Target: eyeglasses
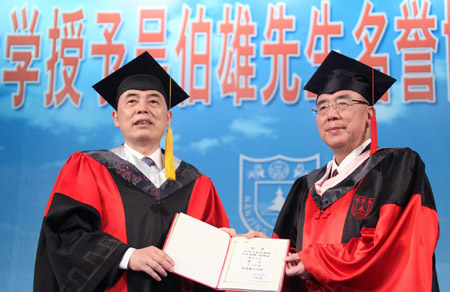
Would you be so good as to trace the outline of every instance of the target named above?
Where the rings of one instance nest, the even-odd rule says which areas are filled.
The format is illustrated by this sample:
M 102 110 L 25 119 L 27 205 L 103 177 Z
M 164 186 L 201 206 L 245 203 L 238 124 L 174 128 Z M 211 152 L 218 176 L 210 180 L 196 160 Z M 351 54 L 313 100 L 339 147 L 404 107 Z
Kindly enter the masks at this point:
M 337 111 L 344 111 L 351 107 L 353 103 L 357 104 L 361 104 L 370 105 L 367 102 L 359 100 L 348 99 L 346 100 L 340 100 L 334 103 L 330 104 L 323 104 L 319 106 L 315 106 L 311 109 L 314 115 L 323 115 L 327 114 L 331 106 Z

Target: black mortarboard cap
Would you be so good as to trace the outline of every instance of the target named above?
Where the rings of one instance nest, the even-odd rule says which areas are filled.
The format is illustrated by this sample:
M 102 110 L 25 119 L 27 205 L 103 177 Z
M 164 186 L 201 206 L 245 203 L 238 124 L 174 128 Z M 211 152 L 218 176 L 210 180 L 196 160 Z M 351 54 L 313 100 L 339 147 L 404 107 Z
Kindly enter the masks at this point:
M 373 71 L 374 80 L 373 97 L 372 94 L 372 68 L 356 60 L 341 54 L 331 50 L 330 52 L 316 71 L 303 88 L 318 95 L 326 93 L 331 94 L 340 90 L 353 90 L 360 94 L 372 105 L 377 102 L 396 80 L 388 75 L 381 72 L 375 69 Z
M 170 76 L 148 52 L 144 52 L 126 64 L 97 83 L 92 86 L 114 109 L 117 109 L 117 103 L 118 99 L 122 93 L 129 89 L 146 90 L 156 90 L 162 94 L 165 98 L 168 108 L 171 108 L 189 97 L 187 93 L 175 82 L 171 78 Z

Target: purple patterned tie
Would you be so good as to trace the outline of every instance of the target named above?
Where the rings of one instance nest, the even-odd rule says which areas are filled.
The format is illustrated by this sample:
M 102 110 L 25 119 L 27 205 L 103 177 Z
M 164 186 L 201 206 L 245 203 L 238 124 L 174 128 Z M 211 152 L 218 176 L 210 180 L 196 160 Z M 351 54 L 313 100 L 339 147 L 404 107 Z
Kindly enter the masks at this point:
M 147 157 L 143 157 L 141 160 L 149 166 L 152 167 L 150 166 L 154 165 L 154 162 L 151 158 Z

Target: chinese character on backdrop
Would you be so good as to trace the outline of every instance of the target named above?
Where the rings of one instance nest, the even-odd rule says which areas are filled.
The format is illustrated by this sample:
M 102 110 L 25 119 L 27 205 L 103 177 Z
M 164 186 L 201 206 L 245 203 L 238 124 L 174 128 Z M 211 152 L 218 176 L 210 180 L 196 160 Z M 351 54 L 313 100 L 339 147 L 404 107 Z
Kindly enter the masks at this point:
M 32 63 L 40 58 L 40 34 L 35 34 L 36 25 L 39 15 L 39 11 L 34 8 L 30 23 L 28 18 L 26 8 L 21 9 L 21 20 L 20 25 L 17 10 L 14 10 L 11 16 L 13 27 L 13 34 L 6 34 L 6 41 L 5 58 L 15 65 L 14 69 L 2 69 L 2 81 L 5 83 L 12 83 L 17 84 L 17 92 L 13 94 L 12 106 L 15 110 L 19 108 L 25 103 L 25 89 L 27 84 L 32 83 L 38 83 L 39 79 L 40 69 L 31 69 L 30 67 Z

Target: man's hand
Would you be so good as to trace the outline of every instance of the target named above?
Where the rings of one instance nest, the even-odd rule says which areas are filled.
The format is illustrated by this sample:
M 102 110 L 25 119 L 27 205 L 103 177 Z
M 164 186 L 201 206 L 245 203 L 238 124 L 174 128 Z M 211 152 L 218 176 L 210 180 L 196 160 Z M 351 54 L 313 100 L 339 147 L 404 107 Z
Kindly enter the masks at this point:
M 232 228 L 220 227 L 222 228 L 218 228 L 221 230 L 227 233 L 232 237 L 237 236 L 236 230 Z
M 145 248 L 140 249 L 136 249 L 131 256 L 128 264 L 128 268 L 134 271 L 142 271 L 146 273 L 156 280 L 161 282 L 161 278 L 160 276 L 164 277 L 168 276 L 166 271 L 173 272 L 174 261 L 163 251 L 154 246 L 150 246 Z
M 245 234 L 239 236 L 243 236 L 249 239 L 252 238 L 268 238 L 268 236 L 261 232 L 253 230 L 251 230 Z
M 311 277 L 309 273 L 306 269 L 304 265 L 301 261 L 297 253 L 290 253 L 289 255 L 285 257 L 286 265 L 286 271 L 285 271 L 287 276 L 297 276 L 304 280 L 311 279 Z
M 233 237 L 236 236 L 246 237 L 248 239 L 257 237 L 258 238 L 268 238 L 264 233 L 253 230 L 251 230 L 245 234 L 237 234 L 235 229 L 222 227 L 221 230 L 227 233 L 231 236 Z

